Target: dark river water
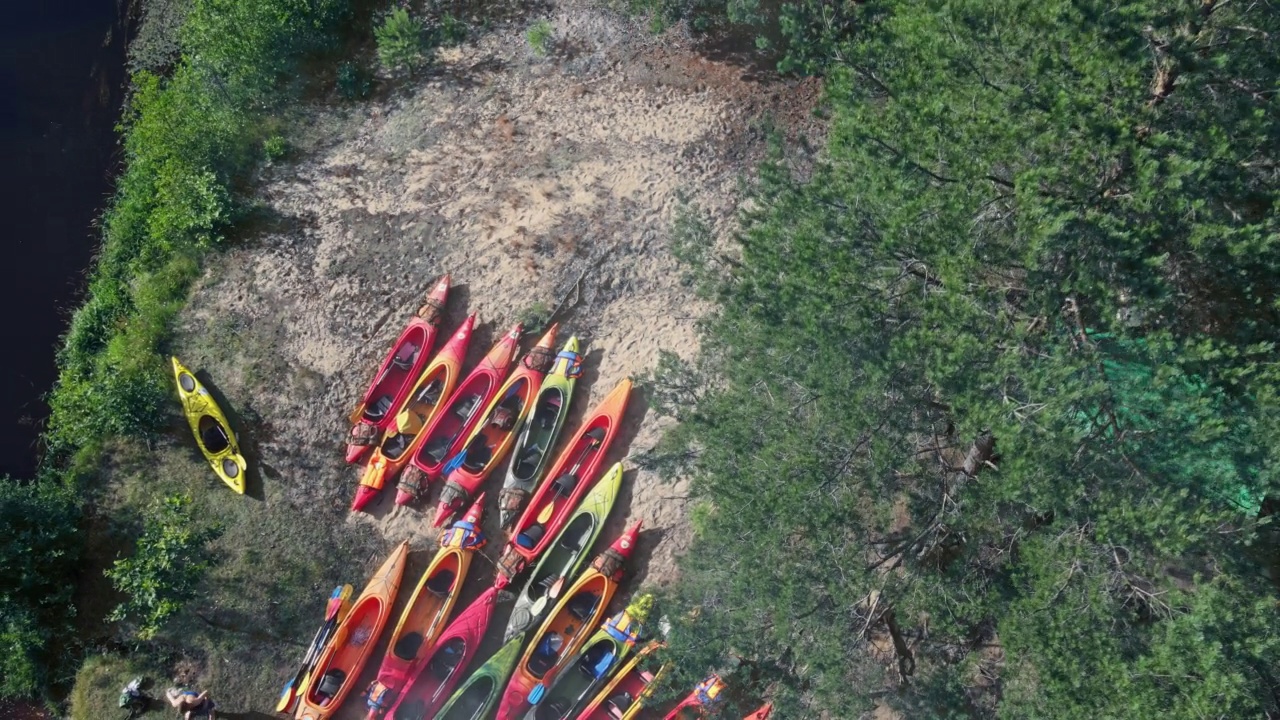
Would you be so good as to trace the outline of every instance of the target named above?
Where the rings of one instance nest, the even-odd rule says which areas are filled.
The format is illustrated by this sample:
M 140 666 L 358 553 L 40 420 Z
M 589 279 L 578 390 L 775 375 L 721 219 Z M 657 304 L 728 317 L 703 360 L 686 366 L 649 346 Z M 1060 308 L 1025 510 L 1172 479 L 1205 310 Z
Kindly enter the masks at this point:
M 71 313 L 82 296 L 86 272 L 98 243 L 92 225 L 106 203 L 118 157 L 115 126 L 125 80 L 125 28 L 117 0 L 18 0 L 2 3 L 0 29 L 0 239 L 0 304 L 6 336 L 0 344 L 0 475 L 30 477 L 38 459 L 37 435 L 49 411 L 43 401 L 56 376 L 55 353 Z

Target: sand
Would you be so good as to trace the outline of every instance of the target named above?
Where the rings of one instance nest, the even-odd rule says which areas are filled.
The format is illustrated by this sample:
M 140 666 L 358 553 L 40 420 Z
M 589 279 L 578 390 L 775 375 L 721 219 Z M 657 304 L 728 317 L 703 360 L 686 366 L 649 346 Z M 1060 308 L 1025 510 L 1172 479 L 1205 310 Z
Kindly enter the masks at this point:
M 531 17 L 439 53 L 435 69 L 377 101 L 317 117 L 306 153 L 265 173 L 259 197 L 273 216 L 200 282 L 183 326 L 193 336 L 219 321 L 269 346 L 274 360 L 245 369 L 242 358 L 199 357 L 229 395 L 248 394 L 263 429 L 257 441 L 270 501 L 348 506 L 359 471 L 341 460 L 347 417 L 390 344 L 440 274 L 453 277 L 445 333 L 474 311 L 481 320 L 466 369 L 532 304 L 560 307 L 561 337 L 578 334 L 587 358 L 566 432 L 621 379 L 652 371 L 661 349 L 691 358 L 697 351 L 696 321 L 711 309 L 688 288 L 667 246 L 681 197 L 701 208 L 720 242 L 732 237 L 743 186 L 766 151 L 765 116 L 790 137 L 817 138 L 823 128 L 810 112 L 819 94 L 817 81 L 780 80 L 734 62 L 711 60 L 677 30 L 651 37 L 639 22 L 588 6 L 564 3 L 545 16 L 556 30 L 549 58 L 534 57 L 522 35 Z M 610 542 L 624 525 L 643 519 L 645 530 L 622 599 L 643 587 L 664 585 L 676 578 L 676 560 L 690 545 L 685 480 L 632 469 L 597 549 Z M 426 550 L 436 536 L 428 521 L 438 487 L 417 508 L 395 507 L 386 492 L 369 514 L 334 513 L 335 521 L 372 527 L 390 544 L 407 538 Z M 665 426 L 638 389 L 605 466 L 653 447 Z M 477 561 L 463 603 L 487 586 L 492 564 Z M 490 559 L 502 549 L 494 511 L 487 518 Z M 499 476 L 485 486 L 495 500 Z

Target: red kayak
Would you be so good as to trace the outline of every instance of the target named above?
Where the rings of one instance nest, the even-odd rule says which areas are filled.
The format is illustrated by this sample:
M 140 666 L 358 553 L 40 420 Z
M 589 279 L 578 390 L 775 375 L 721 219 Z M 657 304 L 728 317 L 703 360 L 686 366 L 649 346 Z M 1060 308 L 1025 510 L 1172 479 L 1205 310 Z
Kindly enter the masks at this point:
M 556 355 L 554 348 L 558 325 L 552 325 L 491 400 L 477 423 L 463 443 L 457 456 L 451 458 L 444 471 L 447 480 L 439 501 L 434 526 L 439 527 L 464 505 L 494 468 L 501 464 L 511 447 L 547 372 L 555 361 Z
M 435 649 L 418 668 L 418 674 L 400 696 L 388 715 L 389 720 L 416 720 L 433 717 L 449 698 L 477 651 L 488 627 L 496 604 L 498 589 L 491 587 L 483 593 L 447 627 L 437 641 Z
M 419 446 L 422 432 L 446 405 L 459 381 L 476 317 L 473 313 L 467 318 L 426 368 L 410 390 L 403 406 L 383 434 L 381 442 L 374 450 L 358 484 L 352 505 L 352 510 L 361 510 L 380 493 L 387 481 L 396 477 Z
M 696 720 L 707 717 L 710 710 L 723 700 L 722 694 L 725 688 L 725 684 L 718 675 L 713 674 L 697 685 L 695 689 L 665 716 L 664 720 Z
M 495 584 L 500 588 L 504 587 L 529 564 L 536 560 L 558 534 L 583 496 L 594 483 L 607 450 L 618 429 L 627 404 L 632 384 L 631 379 L 624 379 L 592 412 L 562 452 L 535 492 L 520 518 L 515 524 L 511 538 L 499 559 Z
M 518 322 L 489 352 L 476 368 L 462 381 L 444 409 L 421 434 L 420 444 L 400 478 L 396 500 L 399 505 L 409 504 L 424 490 L 430 481 L 439 478 L 446 462 L 460 450 L 464 439 L 480 420 L 482 410 L 496 394 L 514 359 L 523 326 Z
M 346 461 L 353 464 L 373 445 L 377 443 L 405 400 L 413 381 L 419 377 L 431 355 L 431 350 L 437 336 L 450 286 L 450 276 L 446 275 L 440 279 L 392 347 L 352 416 L 353 427 L 350 434 L 346 451 Z
M 767 703 L 743 719 L 745 720 L 768 720 L 772 713 L 772 703 Z

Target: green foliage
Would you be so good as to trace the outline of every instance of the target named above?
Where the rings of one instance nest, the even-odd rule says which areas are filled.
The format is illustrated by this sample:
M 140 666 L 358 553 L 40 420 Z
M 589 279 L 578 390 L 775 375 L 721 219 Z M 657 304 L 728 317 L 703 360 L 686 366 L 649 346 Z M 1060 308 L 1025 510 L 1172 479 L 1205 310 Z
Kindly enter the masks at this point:
M 288 153 L 288 142 L 281 136 L 277 135 L 273 135 L 263 141 L 263 152 L 268 162 L 276 161 L 285 157 Z
M 438 31 L 440 44 L 447 47 L 457 46 L 465 41 L 469 32 L 468 26 L 459 18 L 447 12 L 441 15 Z
M 519 315 L 517 319 L 523 326 L 525 334 L 537 334 L 543 332 L 548 325 L 551 315 L 551 309 L 545 302 L 536 301 L 524 309 Z
M 530 49 L 536 57 L 544 57 L 549 53 L 554 36 L 554 28 L 548 20 L 540 19 L 528 28 L 526 32 L 526 39 Z
M 59 667 L 65 658 L 68 648 L 64 645 L 75 611 L 72 603 L 80 545 L 77 530 L 79 508 L 74 495 L 55 483 L 21 483 L 4 477 L 0 482 L 0 574 L 5 580 L 0 586 L 0 659 L 0 697 L 39 697 L 53 680 L 61 679 Z
M 339 95 L 346 100 L 356 100 L 368 97 L 373 87 L 373 77 L 361 64 L 348 61 L 340 64 L 338 68 L 336 85 Z
M 677 683 L 691 682 L 730 655 L 744 660 L 732 679 L 748 695 L 776 686 L 782 716 L 856 717 L 875 703 L 887 681 L 898 688 L 886 701 L 908 717 L 1261 717 L 1280 713 L 1280 624 L 1274 590 L 1254 559 L 1276 553 L 1268 522 L 1238 510 L 1237 497 L 1275 496 L 1280 372 L 1269 359 L 1280 324 L 1280 187 L 1271 158 L 1280 152 L 1280 118 L 1273 89 L 1280 78 L 1280 18 L 1262 8 L 1230 4 L 1046 2 L 1004 5 L 968 2 L 868 2 L 849 8 L 840 33 L 809 43 L 808 67 L 827 67 L 833 118 L 825 158 L 803 182 L 790 177 L 784 157 L 765 165 L 742 225 L 740 261 L 709 265 L 685 223 L 673 246 L 722 305 L 705 323 L 696 362 L 663 358 L 653 379 L 652 406 L 682 420 L 660 454 L 688 468 L 700 527 L 670 601 L 694 614 L 672 619 Z M 889 678 L 871 646 L 891 649 L 889 611 L 912 653 Z
M 50 397 L 51 416 L 46 433 L 49 459 L 59 463 L 102 437 L 120 434 L 152 435 L 164 425 L 169 394 L 163 348 L 173 319 L 185 300 L 188 286 L 197 275 L 200 254 L 221 245 L 227 228 L 242 213 L 232 190 L 277 143 L 264 135 L 265 121 L 289 95 L 278 91 L 294 87 L 298 60 L 324 46 L 331 27 L 346 14 L 343 0 L 196 0 L 180 10 L 182 56 L 167 79 L 144 69 L 134 74 L 132 92 L 121 123 L 125 163 L 113 199 L 102 220 L 103 248 L 90 280 L 86 302 L 75 314 L 59 354 L 60 378 Z
M 136 676 L 144 678 L 144 689 L 152 695 L 158 695 L 156 689 L 167 675 L 159 665 L 137 655 L 124 656 L 105 654 L 88 657 L 76 674 L 74 686 L 68 700 L 68 720 L 100 720 L 105 717 L 117 717 L 116 710 L 121 689 Z M 124 712 L 120 711 L 118 717 L 124 717 Z
M 197 525 L 190 508 L 190 497 L 170 496 L 156 503 L 150 508 L 144 521 L 144 529 L 132 557 L 118 560 L 105 573 L 117 589 L 129 598 L 113 611 L 109 619 L 115 621 L 129 620 L 135 625 L 137 638 L 147 639 L 155 635 L 169 618 L 180 610 L 184 604 L 195 596 L 197 586 L 210 565 L 207 544 L 219 535 L 219 529 Z
M 403 69 L 412 72 L 427 62 L 429 47 L 425 24 L 423 20 L 410 14 L 406 7 L 398 6 L 387 13 L 382 22 L 374 31 L 379 61 L 385 69 L 392 72 Z

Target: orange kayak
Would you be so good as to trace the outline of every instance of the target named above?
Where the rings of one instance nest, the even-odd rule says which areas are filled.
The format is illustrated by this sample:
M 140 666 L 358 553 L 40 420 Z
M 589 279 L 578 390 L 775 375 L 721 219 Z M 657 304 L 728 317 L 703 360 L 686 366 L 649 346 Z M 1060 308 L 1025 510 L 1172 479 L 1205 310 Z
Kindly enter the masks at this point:
M 327 720 L 338 710 L 346 696 L 354 686 L 388 620 L 404 572 L 409 544 L 407 540 L 398 546 L 373 576 L 335 632 L 332 640 L 316 664 L 305 692 L 302 696 L 295 716 L 296 720 Z
M 382 490 L 387 480 L 395 477 L 409 460 L 418 445 L 423 429 L 430 424 L 448 402 L 458 382 L 477 316 L 473 313 L 464 322 L 426 368 L 406 397 L 405 404 L 390 426 L 386 428 L 361 477 L 352 505 L 352 510 L 361 510 Z
M 744 720 L 768 720 L 772 712 L 772 703 L 767 703 L 743 719 Z
M 348 439 L 346 457 L 347 463 L 354 463 L 374 444 L 382 433 L 390 424 L 406 398 L 413 380 L 418 377 L 429 359 L 441 321 L 450 285 L 450 277 L 446 274 L 438 282 L 397 340 L 380 366 L 353 415 L 353 427 Z
M 493 346 L 485 357 L 461 383 L 442 411 L 438 413 L 421 434 L 416 448 L 411 454 L 410 465 L 401 473 L 396 500 L 399 505 L 408 505 L 424 490 L 429 482 L 439 477 L 447 459 L 458 451 L 463 440 L 480 419 L 481 411 L 497 392 L 513 361 L 523 326 L 518 323 Z
M 366 720 L 377 720 L 394 704 L 399 693 L 434 650 L 436 642 L 446 626 L 446 622 L 456 603 L 474 554 L 485 542 L 480 526 L 484 497 L 483 492 L 466 515 L 440 537 L 440 548 L 422 575 L 393 632 L 376 679 L 370 686 L 365 695 L 369 711 Z
M 516 525 L 499 561 L 495 584 L 501 589 L 544 552 L 562 528 L 583 496 L 598 479 L 599 470 L 608 448 L 616 434 L 628 402 L 632 381 L 625 378 L 589 415 L 576 434 L 566 446 L 532 497 Z
M 446 481 L 438 505 L 434 526 L 439 527 L 464 505 L 494 468 L 500 466 L 511 447 L 547 372 L 555 361 L 554 347 L 558 325 L 553 324 L 490 401 L 477 424 L 462 444 L 458 455 L 450 459 L 445 469 Z
M 633 552 L 641 523 L 637 522 L 616 539 L 614 543 L 593 561 L 589 569 L 561 597 L 521 657 L 501 699 L 495 720 L 516 720 L 529 708 L 529 693 L 540 683 L 550 688 L 558 674 L 578 652 L 603 621 L 609 604 L 625 571 L 625 562 Z

